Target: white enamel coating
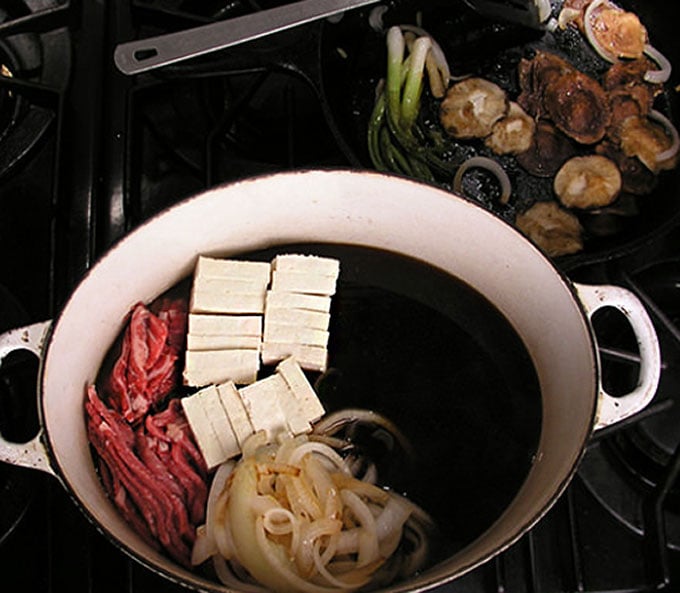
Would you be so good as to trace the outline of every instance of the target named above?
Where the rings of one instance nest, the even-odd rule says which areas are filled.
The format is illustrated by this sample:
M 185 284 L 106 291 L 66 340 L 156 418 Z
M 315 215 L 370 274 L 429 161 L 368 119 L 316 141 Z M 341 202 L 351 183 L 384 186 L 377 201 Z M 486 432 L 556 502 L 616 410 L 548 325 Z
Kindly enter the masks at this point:
M 547 511 L 569 482 L 594 427 L 599 397 L 599 364 L 590 323 L 571 283 L 558 272 L 549 260 L 516 230 L 482 208 L 443 191 L 408 180 L 372 173 L 341 171 L 312 171 L 281 174 L 248 180 L 212 190 L 169 209 L 124 238 L 95 265 L 74 292 L 55 323 L 43 360 L 40 388 L 45 435 L 52 466 L 87 515 L 132 556 L 167 577 L 202 590 L 222 591 L 226 590 L 178 566 L 143 542 L 118 514 L 103 492 L 92 462 L 83 419 L 83 404 L 86 386 L 93 381 L 107 349 L 119 333 L 128 311 L 138 301 L 148 302 L 191 272 L 199 254 L 229 256 L 276 245 L 310 242 L 337 242 L 375 247 L 421 259 L 461 279 L 486 296 L 503 313 L 522 338 L 535 364 L 542 395 L 543 417 L 539 447 L 527 479 L 506 511 L 483 535 L 453 557 L 405 583 L 396 584 L 390 591 L 419 591 L 456 578 L 511 545 Z M 649 358 L 648 367 L 660 366 L 653 328 L 643 306 L 632 298 L 625 304 L 636 324 L 649 326 L 638 338 L 646 343 L 640 352 Z M 649 383 L 645 402 L 656 386 Z
M 26 443 L 15 443 L 5 440 L 0 434 L 0 461 L 6 462 L 15 465 L 37 469 L 54 474 L 48 460 L 48 456 L 42 441 L 42 428 L 35 437 Z M 50 329 L 51 321 L 37 323 L 21 328 L 17 328 L 0 335 L 0 363 L 12 352 L 19 350 L 29 351 L 39 357 L 42 355 L 44 343 Z
M 659 380 L 661 367 L 659 346 L 654 329 L 649 320 L 638 315 L 640 301 L 628 291 L 616 286 L 591 286 L 575 284 L 579 298 L 590 320 L 596 311 L 608 307 L 616 308 L 626 317 L 636 335 L 640 356 L 640 367 L 637 385 L 629 394 L 613 398 L 600 384 L 599 403 L 595 429 L 599 429 L 628 417 L 643 409 L 654 397 Z

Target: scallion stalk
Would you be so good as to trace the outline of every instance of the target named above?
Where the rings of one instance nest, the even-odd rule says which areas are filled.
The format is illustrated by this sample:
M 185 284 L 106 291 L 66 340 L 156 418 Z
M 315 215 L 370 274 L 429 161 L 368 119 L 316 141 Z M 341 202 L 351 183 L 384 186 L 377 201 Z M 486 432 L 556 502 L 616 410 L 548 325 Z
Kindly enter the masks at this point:
M 387 65 L 386 88 L 387 116 L 394 124 L 398 125 L 401 108 L 402 66 L 404 60 L 405 44 L 404 38 L 400 28 L 397 26 L 392 26 L 387 33 Z
M 416 121 L 420 107 L 420 99 L 423 87 L 423 76 L 427 54 L 431 46 L 431 42 L 429 37 L 419 37 L 414 43 L 411 55 L 411 64 L 407 75 L 401 102 L 400 119 L 400 123 L 403 129 L 410 130 Z

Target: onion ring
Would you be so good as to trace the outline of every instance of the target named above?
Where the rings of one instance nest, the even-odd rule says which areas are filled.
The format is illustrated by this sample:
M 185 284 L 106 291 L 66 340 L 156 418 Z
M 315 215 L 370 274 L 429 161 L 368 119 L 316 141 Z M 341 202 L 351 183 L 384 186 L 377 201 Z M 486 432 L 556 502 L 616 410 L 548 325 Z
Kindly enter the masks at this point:
M 644 53 L 652 60 L 659 65 L 659 70 L 650 70 L 645 73 L 644 78 L 645 81 L 655 84 L 661 84 L 666 82 L 670 77 L 672 69 L 672 66 L 669 60 L 657 49 L 649 44 L 645 44 Z
M 369 13 L 368 22 L 371 29 L 377 32 L 382 32 L 384 29 L 383 15 L 387 12 L 388 8 L 386 5 L 378 5 L 373 8 Z
M 668 118 L 657 110 L 650 110 L 648 117 L 653 120 L 661 124 L 665 129 L 671 138 L 671 146 L 667 149 L 661 152 L 656 155 L 656 162 L 661 163 L 673 158 L 677 155 L 680 148 L 680 136 L 677 129 Z
M 558 16 L 557 22 L 557 26 L 561 29 L 565 29 L 571 22 L 576 22 L 581 12 L 579 9 L 569 8 L 563 8 L 560 12 Z
M 460 195 L 462 195 L 462 181 L 465 174 L 470 168 L 481 168 L 485 169 L 494 175 L 500 184 L 501 190 L 500 202 L 504 204 L 508 203 L 511 194 L 512 188 L 510 180 L 506 172 L 497 161 L 483 156 L 477 156 L 469 159 L 462 163 L 457 171 L 453 181 L 453 190 Z
M 614 63 L 619 61 L 617 57 L 602 46 L 596 36 L 593 28 L 592 17 L 593 13 L 601 6 L 605 4 L 610 4 L 609 0 L 594 0 L 586 9 L 584 15 L 584 26 L 585 34 L 589 42 L 598 54 L 607 61 Z

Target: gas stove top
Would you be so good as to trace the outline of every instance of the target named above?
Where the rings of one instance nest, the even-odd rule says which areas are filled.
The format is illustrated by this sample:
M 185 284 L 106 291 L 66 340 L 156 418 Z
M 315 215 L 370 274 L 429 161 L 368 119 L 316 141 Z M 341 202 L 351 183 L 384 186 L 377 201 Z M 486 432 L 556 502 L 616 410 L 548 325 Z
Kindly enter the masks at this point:
M 159 211 L 202 189 L 251 175 L 298 168 L 365 166 L 339 129 L 339 119 L 330 117 L 318 60 L 324 23 L 315 23 L 209 57 L 133 78 L 118 73 L 111 58 L 115 44 L 275 6 L 277 2 L 162 0 L 83 2 L 64 0 L 8 0 L 0 3 L 0 245 L 0 331 L 53 317 L 92 262 L 119 238 Z M 626 422 L 596 434 L 570 487 L 546 517 L 514 546 L 477 570 L 437 590 L 455 593 L 678 590 L 680 583 L 680 247 L 680 230 L 673 225 L 614 257 L 565 266 L 565 272 L 576 281 L 619 284 L 634 290 L 647 304 L 660 336 L 664 367 L 658 395 L 648 409 Z M 3 591 L 131 592 L 184 591 L 131 560 L 89 524 L 53 477 L 0 464 L 0 575 Z M 34 400 L 35 360 L 29 355 L 7 359 L 0 372 L 0 431 L 20 443 L 34 435 L 38 424 Z M 626 390 L 636 377 L 635 344 L 621 320 L 607 313 L 595 320 L 603 362 L 603 377 L 609 391 Z M 332 59 L 343 60 L 340 46 Z

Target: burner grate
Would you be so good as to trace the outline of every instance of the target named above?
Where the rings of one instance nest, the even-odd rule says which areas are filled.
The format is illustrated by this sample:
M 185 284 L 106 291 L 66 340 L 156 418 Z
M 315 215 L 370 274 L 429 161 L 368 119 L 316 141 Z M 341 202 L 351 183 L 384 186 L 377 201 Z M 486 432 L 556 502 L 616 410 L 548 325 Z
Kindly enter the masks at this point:
M 16 104 L 38 106 L 54 115 L 40 141 L 0 181 L 0 246 L 14 257 L 0 260 L 0 279 L 10 278 L 12 292 L 26 307 L 31 321 L 48 317 L 95 258 L 114 241 L 159 210 L 196 191 L 252 174 L 300 167 L 346 165 L 346 159 L 325 119 L 317 88 L 298 66 L 315 57 L 316 27 L 288 35 L 282 44 L 274 38 L 261 45 L 240 48 L 198 63 L 184 65 L 132 79 L 121 76 L 110 61 L 114 42 L 228 17 L 260 7 L 247 1 L 135 0 L 106 3 L 35 0 L 15 0 L 2 5 L 23 7 L 11 21 L 0 16 L 0 42 L 10 36 L 27 33 L 59 49 L 75 40 L 73 55 L 78 67 L 56 75 L 53 68 L 30 68 L 21 75 L 11 59 L 13 76 L 0 76 L 0 96 L 13 110 L 7 121 L 14 122 Z M 583 470 L 552 510 L 520 541 L 492 561 L 436 591 L 446 593 L 641 592 L 655 589 L 672 591 L 680 581 L 678 551 L 666 544 L 676 540 L 675 524 L 668 520 L 667 499 L 677 480 L 677 449 L 665 475 L 647 487 L 644 498 L 631 498 L 629 484 L 619 475 L 606 486 L 618 490 L 624 512 L 633 507 L 631 520 L 620 510 L 605 510 L 604 497 L 589 476 L 608 479 L 604 452 L 620 432 L 660 420 L 673 406 L 661 400 L 625 426 L 599 432 L 585 457 Z M 131 560 L 86 520 L 55 479 L 33 473 L 35 496 L 12 531 L 0 544 L 0 569 L 6 589 L 78 593 L 186 591 Z M 609 349 L 620 365 L 636 365 L 635 358 L 625 360 L 630 347 Z M 45 54 L 60 56 L 61 49 Z M 664 350 L 666 364 L 673 362 Z

